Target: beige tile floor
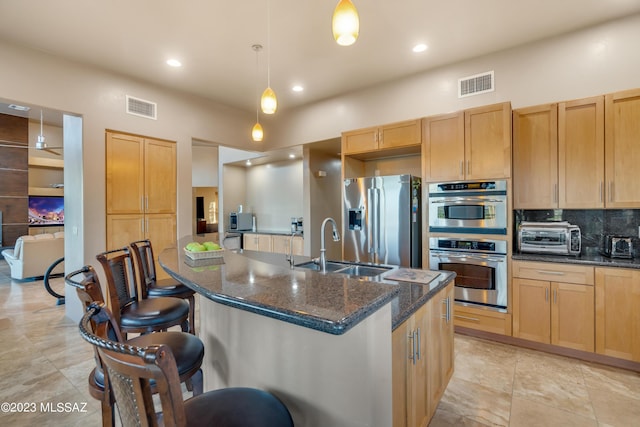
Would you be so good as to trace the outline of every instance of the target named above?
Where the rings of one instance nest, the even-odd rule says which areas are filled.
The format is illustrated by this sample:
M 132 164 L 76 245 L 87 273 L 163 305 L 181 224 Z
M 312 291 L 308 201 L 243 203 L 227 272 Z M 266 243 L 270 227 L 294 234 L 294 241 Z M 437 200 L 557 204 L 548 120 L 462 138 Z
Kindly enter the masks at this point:
M 429 426 L 601 426 L 640 427 L 640 374 L 463 336 L 455 335 L 455 373 Z M 0 426 L 101 426 L 99 403 L 91 398 L 87 390 L 87 377 L 93 366 L 92 348 L 79 337 L 76 324 L 65 317 L 64 306 L 55 306 L 55 299 L 44 290 L 42 281 L 26 282 L 11 281 L 5 260 L 0 260 L 0 403 L 11 402 L 35 406 L 35 412 L 25 413 L 0 412 Z M 59 403 L 74 405 L 85 412 L 54 412 L 46 409 Z

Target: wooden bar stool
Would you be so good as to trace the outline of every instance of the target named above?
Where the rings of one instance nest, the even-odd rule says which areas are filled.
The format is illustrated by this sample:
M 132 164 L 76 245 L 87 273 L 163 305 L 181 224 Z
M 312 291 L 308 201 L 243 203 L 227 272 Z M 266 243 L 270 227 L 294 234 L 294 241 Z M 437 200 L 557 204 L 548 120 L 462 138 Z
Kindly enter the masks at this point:
M 94 303 L 80 321 L 80 333 L 83 338 L 95 346 L 105 366 L 122 421 L 123 426 L 145 425 L 152 426 L 162 425 L 168 427 L 176 426 L 257 427 L 294 427 L 290 413 L 284 404 L 272 394 L 265 391 L 251 388 L 228 388 L 211 391 L 183 401 L 174 355 L 167 345 L 155 345 L 143 347 L 107 340 L 92 333 L 90 324 L 94 318 L 103 316 L 103 309 Z M 158 395 L 162 413 L 156 413 L 151 393 L 151 384 L 155 385 Z
M 183 284 L 171 278 L 163 279 L 158 279 L 156 273 L 153 250 L 150 240 L 146 239 L 130 243 L 136 264 L 141 286 L 141 298 L 172 297 L 180 298 L 188 300 L 189 306 L 189 332 L 195 334 L 195 291 Z
M 179 378 L 180 382 L 185 382 L 189 390 L 196 396 L 203 393 L 203 382 L 201 366 L 204 355 L 204 346 L 201 340 L 193 335 L 182 332 L 157 332 L 150 334 L 142 335 L 125 342 L 134 345 L 142 346 L 157 345 L 167 345 L 176 356 Z M 89 391 L 91 396 L 101 402 L 102 418 L 104 427 L 113 427 L 115 423 L 113 407 L 114 399 L 109 387 L 108 377 L 104 375 L 104 368 L 97 350 L 94 346 L 96 366 L 89 375 Z M 92 304 L 104 305 L 104 298 L 96 272 L 91 266 L 86 266 L 81 269 L 70 273 L 65 278 L 65 282 L 76 288 L 77 294 L 87 311 Z M 121 333 L 112 315 L 104 316 L 100 322 L 93 318 L 91 324 L 92 332 L 98 336 L 116 341 L 123 342 Z
M 107 281 L 109 299 L 108 304 L 123 334 L 132 333 L 145 333 L 165 330 L 176 325 L 180 325 L 183 332 L 187 332 L 189 328 L 188 318 L 189 314 L 189 305 L 184 299 L 169 297 L 163 297 L 143 299 L 138 296 L 138 282 L 129 248 L 126 247 L 101 253 L 95 256 L 104 269 Z

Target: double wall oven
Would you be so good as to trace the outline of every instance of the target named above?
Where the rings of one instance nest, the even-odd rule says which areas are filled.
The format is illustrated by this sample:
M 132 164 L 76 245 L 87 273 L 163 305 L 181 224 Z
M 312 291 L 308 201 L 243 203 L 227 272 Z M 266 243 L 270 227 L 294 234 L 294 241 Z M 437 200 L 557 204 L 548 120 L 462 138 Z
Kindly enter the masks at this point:
M 503 180 L 489 181 L 454 182 L 430 184 L 428 201 L 429 229 L 432 236 L 429 240 L 429 268 L 456 272 L 455 300 L 461 303 L 475 304 L 498 309 L 506 309 L 508 300 L 507 247 L 506 235 L 508 218 L 507 199 L 507 182 Z M 478 238 L 477 235 L 487 235 L 487 238 Z

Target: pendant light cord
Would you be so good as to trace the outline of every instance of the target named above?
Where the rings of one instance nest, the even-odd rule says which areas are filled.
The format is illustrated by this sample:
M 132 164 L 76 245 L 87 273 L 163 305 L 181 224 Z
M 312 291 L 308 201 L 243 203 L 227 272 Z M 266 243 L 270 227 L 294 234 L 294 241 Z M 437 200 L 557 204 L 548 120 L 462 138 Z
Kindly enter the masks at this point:
M 270 36 L 270 2 L 271 1 L 267 0 L 267 50 L 267 54 L 268 68 L 267 72 L 268 82 L 267 87 L 271 88 L 270 83 L 270 53 L 271 49 Z

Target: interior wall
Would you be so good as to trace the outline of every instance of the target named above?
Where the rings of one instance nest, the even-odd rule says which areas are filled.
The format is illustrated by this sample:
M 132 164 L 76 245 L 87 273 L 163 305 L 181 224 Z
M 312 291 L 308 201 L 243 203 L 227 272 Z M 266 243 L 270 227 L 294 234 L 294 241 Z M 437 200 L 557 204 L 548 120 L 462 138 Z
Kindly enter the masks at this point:
M 246 197 L 244 212 L 251 212 L 255 214 L 258 231 L 271 232 L 290 232 L 291 217 L 303 217 L 303 171 L 302 160 L 297 160 L 276 162 L 263 165 L 256 165 L 247 168 Z
M 222 204 L 221 208 L 223 212 L 221 222 L 225 228 L 228 227 L 228 220 L 226 220 L 231 212 L 237 212 L 238 206 L 246 204 L 246 198 L 247 178 L 245 168 L 231 165 L 223 165 L 223 183 L 224 193 L 219 193 L 219 197 L 222 197 Z
M 306 185 L 309 190 L 305 193 L 305 206 L 308 207 L 305 213 L 304 235 L 305 239 L 305 254 L 314 257 L 320 256 L 321 225 L 325 218 L 330 217 L 334 219 L 338 226 L 338 230 L 342 230 L 342 193 L 341 160 L 338 153 L 331 154 L 319 150 L 305 149 L 305 165 L 304 169 Z M 332 241 L 328 229 L 325 238 L 327 249 L 327 259 L 334 260 L 342 260 L 341 243 Z M 327 174 L 320 177 L 319 171 Z
M 365 90 L 353 92 L 303 107 L 280 117 L 269 125 L 274 137 L 270 139 L 270 149 L 296 145 L 338 137 L 344 131 L 462 110 L 468 108 L 508 101 L 516 108 L 575 99 L 640 87 L 640 55 L 631 53 L 638 51 L 637 42 L 640 38 L 640 13 L 629 17 L 546 40 L 453 64 Z M 458 78 L 495 70 L 495 92 L 461 98 L 457 96 Z
M 194 145 L 192 148 L 192 187 L 218 187 L 218 146 L 206 146 Z

